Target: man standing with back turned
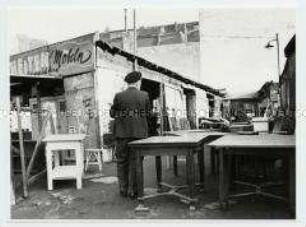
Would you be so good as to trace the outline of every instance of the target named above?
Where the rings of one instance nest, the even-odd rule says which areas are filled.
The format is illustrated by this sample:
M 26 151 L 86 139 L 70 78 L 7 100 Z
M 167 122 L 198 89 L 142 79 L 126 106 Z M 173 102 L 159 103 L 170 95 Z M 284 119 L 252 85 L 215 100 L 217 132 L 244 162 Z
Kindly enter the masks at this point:
M 110 117 L 115 118 L 114 133 L 116 141 L 117 174 L 119 182 L 120 195 L 125 197 L 129 196 L 133 198 L 137 197 L 136 173 L 135 160 L 135 156 L 128 148 L 128 143 L 135 140 L 148 137 L 148 122 L 147 118 L 150 112 L 150 102 L 148 92 L 140 91 L 141 79 L 141 73 L 136 71 L 126 74 L 125 81 L 129 87 L 124 91 L 116 94 L 110 112 Z

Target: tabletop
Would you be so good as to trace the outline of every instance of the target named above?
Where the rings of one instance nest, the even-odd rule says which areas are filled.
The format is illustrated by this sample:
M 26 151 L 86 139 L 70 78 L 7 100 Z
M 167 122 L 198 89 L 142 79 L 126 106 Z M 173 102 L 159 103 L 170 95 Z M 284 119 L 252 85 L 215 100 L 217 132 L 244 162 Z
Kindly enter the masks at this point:
M 212 136 L 222 135 L 221 133 L 209 132 L 203 132 L 199 133 L 183 133 L 179 135 L 161 136 L 155 136 L 144 139 L 139 140 L 128 143 L 131 147 L 147 145 L 178 145 L 176 146 L 183 145 L 198 145 L 202 143 L 204 141 Z
M 239 147 L 244 148 L 295 148 L 295 135 L 286 135 L 270 134 L 248 135 L 238 135 L 230 134 L 222 137 L 208 144 L 208 146 L 219 148 L 223 147 L 234 148 L 234 147 L 239 148 Z
M 205 136 L 205 135 L 209 134 L 211 136 L 215 135 L 216 136 L 222 136 L 228 134 L 227 132 L 215 131 L 208 130 L 202 129 L 195 129 L 191 130 L 186 130 L 172 131 L 168 132 L 170 131 L 165 132 L 165 135 L 169 134 L 170 135 L 177 135 L 194 134 L 200 134 Z
M 85 139 L 86 135 L 84 134 L 56 134 L 54 135 L 49 135 L 45 137 L 42 141 L 45 142 L 51 142 L 64 141 L 62 142 L 67 141 L 80 141 Z

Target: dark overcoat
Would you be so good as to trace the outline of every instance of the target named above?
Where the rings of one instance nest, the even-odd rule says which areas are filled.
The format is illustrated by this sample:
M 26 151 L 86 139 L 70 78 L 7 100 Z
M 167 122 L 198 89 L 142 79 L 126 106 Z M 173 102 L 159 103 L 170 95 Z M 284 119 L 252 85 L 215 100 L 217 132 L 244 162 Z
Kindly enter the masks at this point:
M 150 105 L 149 96 L 147 92 L 138 90 L 138 89 L 132 87 L 127 89 L 124 91 L 116 94 L 114 98 L 113 104 L 110 111 L 110 116 L 115 118 L 114 130 L 114 134 L 115 138 L 135 138 L 140 139 L 148 137 L 148 118 L 150 114 L 151 109 Z

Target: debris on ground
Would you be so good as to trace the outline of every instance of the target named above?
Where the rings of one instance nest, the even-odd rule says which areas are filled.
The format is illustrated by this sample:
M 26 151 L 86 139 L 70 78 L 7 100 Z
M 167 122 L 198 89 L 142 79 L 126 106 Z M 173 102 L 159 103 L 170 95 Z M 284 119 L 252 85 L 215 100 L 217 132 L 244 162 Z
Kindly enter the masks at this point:
M 83 177 L 83 179 L 87 179 L 85 180 L 90 179 L 104 177 L 106 176 L 102 173 L 85 173 Z
M 213 202 L 212 202 L 204 205 L 204 209 L 213 210 L 221 209 L 220 208 L 220 203 L 217 201 Z M 237 202 L 232 200 L 229 200 L 228 203 L 229 206 L 235 205 Z
M 51 193 L 51 195 L 55 198 L 59 199 L 60 200 L 62 204 L 68 205 L 71 204 L 72 201 L 75 200 L 75 197 L 74 197 L 70 195 L 65 195 L 61 192 L 54 192 L 56 193 Z
M 116 177 L 112 177 L 113 176 L 109 177 L 102 177 L 89 180 L 92 182 L 98 183 L 111 184 L 118 183 L 118 178 Z
M 117 219 L 200 219 L 218 219 L 222 218 L 238 219 L 242 218 L 263 219 L 289 219 L 294 218 L 289 212 L 286 204 L 269 200 L 259 199 L 256 197 L 248 199 L 241 199 L 235 206 L 231 206 L 226 212 L 222 211 L 219 207 L 218 199 L 215 186 L 216 179 L 212 177 L 207 179 L 207 185 L 213 186 L 205 191 L 197 194 L 198 203 L 196 206 L 196 211 L 190 212 L 188 204 L 181 203 L 180 199 L 174 196 L 161 196 L 146 200 L 144 204 L 150 211 L 142 214 L 136 214 L 135 209 L 138 205 L 138 201 L 127 197 L 122 197 L 119 193 L 118 180 L 116 176 L 116 163 L 105 165 L 103 172 L 104 176 L 83 180 L 84 187 L 80 190 L 75 189 L 75 181 L 59 181 L 57 185 L 58 190 L 47 191 L 47 179 L 41 179 L 32 185 L 29 198 L 24 199 L 21 192 L 16 192 L 17 204 L 11 207 L 11 219 Z M 157 191 L 156 178 L 147 176 L 155 176 L 155 158 L 148 159 L 144 171 L 145 194 L 155 194 Z M 163 178 L 166 182 L 179 184 L 180 185 L 185 183 L 185 177 L 182 173 L 179 177 L 173 177 L 173 169 L 164 170 Z M 185 166 L 178 163 L 178 167 L 181 172 L 185 172 Z M 230 200 L 230 205 L 234 203 Z M 163 162 L 165 166 L 167 162 Z
M 215 210 L 220 208 L 220 206 L 219 202 L 212 202 L 204 205 L 204 209 Z
M 149 188 L 144 188 L 144 194 L 146 195 L 157 194 L 157 188 L 151 188 L 147 187 Z

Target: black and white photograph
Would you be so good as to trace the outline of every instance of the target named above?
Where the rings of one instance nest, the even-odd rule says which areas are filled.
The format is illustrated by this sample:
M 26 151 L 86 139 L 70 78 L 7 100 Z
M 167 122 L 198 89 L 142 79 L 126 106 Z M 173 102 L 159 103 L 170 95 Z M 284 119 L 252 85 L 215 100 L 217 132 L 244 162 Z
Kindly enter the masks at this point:
M 10 129 L 10 200 L 10 220 L 39 220 L 172 219 L 189 219 L 214 220 L 233 219 L 296 220 L 297 214 L 296 128 L 297 123 L 296 88 L 296 9 L 292 7 L 164 8 L 119 7 L 106 9 L 102 7 L 9 7 L 8 12 L 9 71 L 10 109 L 9 113 Z

